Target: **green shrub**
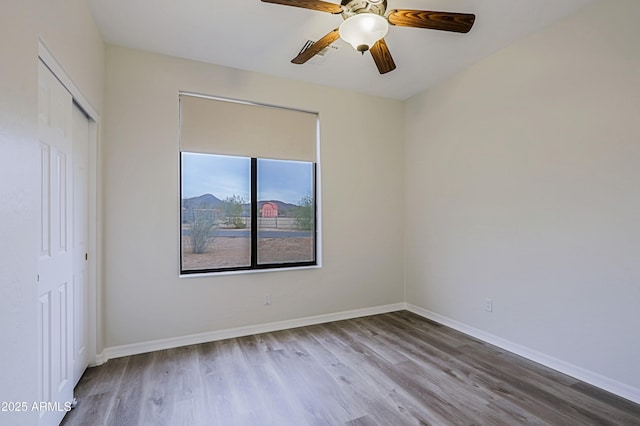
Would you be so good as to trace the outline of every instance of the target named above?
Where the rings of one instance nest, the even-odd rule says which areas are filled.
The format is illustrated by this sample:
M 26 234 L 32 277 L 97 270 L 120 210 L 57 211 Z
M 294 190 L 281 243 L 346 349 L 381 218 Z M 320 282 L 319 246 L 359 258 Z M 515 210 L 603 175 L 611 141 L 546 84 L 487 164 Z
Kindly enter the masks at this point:
M 192 253 L 198 254 L 205 253 L 209 245 L 213 239 L 213 231 L 215 230 L 216 220 L 214 210 L 210 209 L 192 209 L 190 213 L 189 232 L 189 238 L 191 245 Z

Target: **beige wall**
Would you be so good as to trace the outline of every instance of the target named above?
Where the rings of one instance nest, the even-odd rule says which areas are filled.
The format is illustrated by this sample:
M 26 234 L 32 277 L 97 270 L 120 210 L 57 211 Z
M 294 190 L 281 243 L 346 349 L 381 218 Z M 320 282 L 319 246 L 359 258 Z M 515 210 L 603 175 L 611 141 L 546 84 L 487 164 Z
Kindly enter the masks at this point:
M 632 0 L 599 1 L 576 15 L 507 48 L 406 103 L 406 245 L 406 302 L 559 360 L 619 384 L 640 399 L 640 224 L 640 51 L 639 2 Z M 484 298 L 494 298 L 494 313 L 484 312 Z
M 104 171 L 105 259 L 104 269 L 106 348 L 148 341 L 403 302 L 403 225 L 400 219 L 403 201 L 402 180 L 402 103 L 388 100 L 226 68 L 115 47 L 108 47 L 103 152 L 102 163 Z M 179 173 L 178 166 L 178 94 L 180 90 L 240 99 L 320 112 L 321 137 L 323 232 L 323 267 L 318 269 L 190 278 L 178 278 Z M 272 296 L 272 305 L 263 307 L 263 297 L 269 292 Z
M 2 62 L 0 69 L 0 210 L 0 332 L 2 339 L 0 354 L 0 401 L 37 401 L 36 353 L 37 343 L 36 312 L 37 290 L 36 283 L 37 265 L 36 261 L 37 183 L 37 75 L 38 37 L 42 39 L 96 110 L 100 111 L 102 102 L 103 64 L 104 49 L 100 36 L 83 0 L 42 1 L 5 1 L 0 4 L 0 55 Z M 21 414 L 0 413 L 0 424 L 35 424 L 37 412 Z

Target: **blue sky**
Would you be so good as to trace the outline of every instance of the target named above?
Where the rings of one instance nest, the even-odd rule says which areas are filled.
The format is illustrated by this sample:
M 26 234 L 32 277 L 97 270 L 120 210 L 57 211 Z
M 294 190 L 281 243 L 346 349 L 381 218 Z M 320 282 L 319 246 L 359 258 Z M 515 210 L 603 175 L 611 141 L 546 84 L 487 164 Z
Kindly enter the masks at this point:
M 189 198 L 209 193 L 223 200 L 234 195 L 240 195 L 247 203 L 250 199 L 250 159 L 245 157 L 218 156 L 214 155 L 190 153 L 182 153 L 182 198 Z M 311 163 L 260 159 L 258 163 L 258 200 L 277 200 L 293 204 L 298 204 L 301 198 L 312 193 L 312 168 Z

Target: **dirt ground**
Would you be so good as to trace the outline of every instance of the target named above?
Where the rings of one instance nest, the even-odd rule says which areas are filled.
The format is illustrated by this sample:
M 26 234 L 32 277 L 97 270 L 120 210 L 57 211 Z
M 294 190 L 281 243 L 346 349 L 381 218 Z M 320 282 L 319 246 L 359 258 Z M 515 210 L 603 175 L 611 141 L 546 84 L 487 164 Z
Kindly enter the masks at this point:
M 241 237 L 216 237 L 210 243 L 206 253 L 198 254 L 192 253 L 189 237 L 184 235 L 182 243 L 183 251 L 183 270 L 223 268 L 227 267 L 250 266 L 250 239 Z M 280 263 L 285 262 L 308 261 L 313 260 L 313 239 L 308 237 L 298 237 L 294 238 L 263 238 L 258 240 L 258 263 Z

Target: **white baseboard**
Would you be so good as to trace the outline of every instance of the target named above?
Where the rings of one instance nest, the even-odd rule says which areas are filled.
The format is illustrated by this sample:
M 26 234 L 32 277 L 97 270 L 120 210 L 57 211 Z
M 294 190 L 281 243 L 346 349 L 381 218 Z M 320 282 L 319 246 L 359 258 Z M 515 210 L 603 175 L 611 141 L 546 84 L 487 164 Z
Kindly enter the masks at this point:
M 89 365 L 89 367 L 93 367 L 102 365 L 103 364 L 108 360 L 106 359 L 105 358 L 105 351 L 102 352 L 98 354 L 96 354 L 94 362 L 90 362 Z
M 405 303 L 397 303 L 388 305 L 327 314 L 269 323 L 208 332 L 170 338 L 105 348 L 103 352 L 97 355 L 93 366 L 100 365 L 106 362 L 110 359 L 190 345 L 269 332 L 342 320 L 397 311 L 405 309 Z
M 405 309 L 416 314 L 491 344 L 565 374 L 634 402 L 640 404 L 640 389 L 633 387 L 577 366 L 504 339 L 452 319 L 411 304 L 405 304 Z

